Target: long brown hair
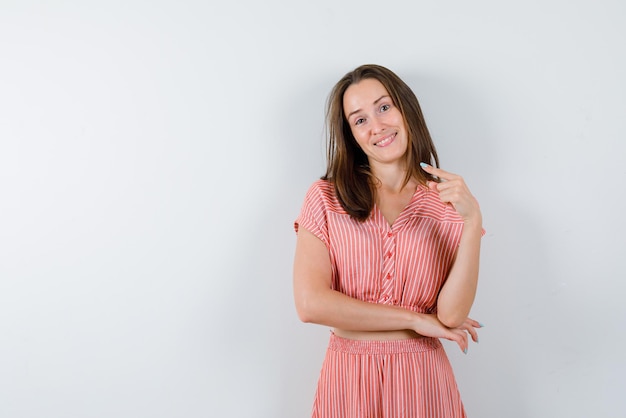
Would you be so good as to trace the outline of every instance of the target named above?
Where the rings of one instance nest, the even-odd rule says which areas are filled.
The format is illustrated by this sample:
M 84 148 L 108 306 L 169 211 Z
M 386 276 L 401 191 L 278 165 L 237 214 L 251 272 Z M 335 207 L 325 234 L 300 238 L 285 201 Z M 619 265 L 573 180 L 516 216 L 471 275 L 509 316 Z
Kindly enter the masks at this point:
M 409 86 L 390 70 L 378 65 L 363 65 L 344 75 L 333 88 L 328 99 L 326 115 L 327 129 L 327 170 L 322 179 L 331 181 L 334 185 L 339 201 L 348 214 L 360 221 L 364 221 L 369 217 L 376 198 L 376 180 L 372 174 L 367 157 L 355 140 L 344 113 L 343 104 L 344 95 L 348 87 L 365 79 L 376 79 L 385 87 L 395 105 L 402 114 L 406 127 L 409 143 L 405 158 L 407 172 L 405 184 L 413 177 L 423 184 L 432 179 L 419 165 L 422 161 L 438 167 L 439 162 L 435 147 L 429 133 L 417 98 Z

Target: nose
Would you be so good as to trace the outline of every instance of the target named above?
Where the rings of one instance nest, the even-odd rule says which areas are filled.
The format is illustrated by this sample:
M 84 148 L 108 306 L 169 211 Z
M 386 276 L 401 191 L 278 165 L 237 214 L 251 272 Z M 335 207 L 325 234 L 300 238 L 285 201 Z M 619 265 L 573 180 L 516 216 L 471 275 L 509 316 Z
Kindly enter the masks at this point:
M 372 118 L 370 124 L 371 129 L 372 133 L 377 134 L 383 132 L 385 128 L 383 121 L 378 118 Z

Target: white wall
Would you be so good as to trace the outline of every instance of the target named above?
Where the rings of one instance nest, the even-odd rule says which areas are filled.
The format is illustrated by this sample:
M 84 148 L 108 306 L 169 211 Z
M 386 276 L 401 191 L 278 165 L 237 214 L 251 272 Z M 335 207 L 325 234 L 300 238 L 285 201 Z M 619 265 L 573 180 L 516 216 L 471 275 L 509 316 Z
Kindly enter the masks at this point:
M 0 417 L 307 417 L 329 330 L 297 321 L 291 294 L 291 267 L 295 237 L 291 227 L 307 187 L 323 172 L 323 106 L 329 89 L 344 73 L 362 63 L 380 63 L 399 73 L 417 92 L 446 169 L 463 174 L 482 204 L 486 228 L 480 289 L 472 315 L 487 325 L 466 357 L 447 344 L 468 411 L 471 417 L 624 417 L 625 329 L 625 127 L 626 101 L 625 3 L 618 1 L 430 1 L 426 2 L 322 1 L 209 2 L 193 1 L 32 2 L 0 1 Z

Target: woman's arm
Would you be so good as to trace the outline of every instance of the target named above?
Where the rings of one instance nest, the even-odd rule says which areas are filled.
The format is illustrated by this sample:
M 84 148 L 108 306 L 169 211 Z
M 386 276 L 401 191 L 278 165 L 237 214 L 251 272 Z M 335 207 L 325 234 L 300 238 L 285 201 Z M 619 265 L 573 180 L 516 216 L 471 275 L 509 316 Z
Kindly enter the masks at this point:
M 475 297 L 478 279 L 480 243 L 482 232 L 482 225 L 475 223 L 465 222 L 460 244 L 457 250 L 454 262 L 445 283 L 438 296 L 437 305 L 438 318 L 445 325 L 449 327 L 459 327 L 468 316 Z
M 332 269 L 328 250 L 323 242 L 305 228 L 299 227 L 294 266 L 294 296 L 297 313 L 302 321 L 353 331 L 375 331 L 412 330 L 421 335 L 454 340 L 464 352 L 467 348 L 467 335 L 465 331 L 470 331 L 467 326 L 447 328 L 433 315 L 421 314 L 399 307 L 365 302 L 348 296 L 331 288 Z
M 429 182 L 430 189 L 438 193 L 442 202 L 451 203 L 464 220 L 464 225 L 459 245 L 456 252 L 454 261 L 446 281 L 439 294 L 437 304 L 437 312 L 439 320 L 448 327 L 455 328 L 464 323 L 468 316 L 476 294 L 479 267 L 480 247 L 482 232 L 482 217 L 478 203 L 469 190 L 462 177 L 428 165 L 421 165 L 425 171 L 442 179 L 441 183 Z

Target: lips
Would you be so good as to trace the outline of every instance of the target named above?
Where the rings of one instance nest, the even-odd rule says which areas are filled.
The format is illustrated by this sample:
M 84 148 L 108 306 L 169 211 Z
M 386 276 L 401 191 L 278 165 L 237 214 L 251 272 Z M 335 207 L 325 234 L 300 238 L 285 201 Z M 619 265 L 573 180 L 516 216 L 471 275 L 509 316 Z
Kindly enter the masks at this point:
M 384 147 L 392 143 L 395 138 L 397 134 L 398 133 L 394 133 L 383 138 L 379 141 L 375 143 L 374 142 L 374 146 L 380 147 Z

